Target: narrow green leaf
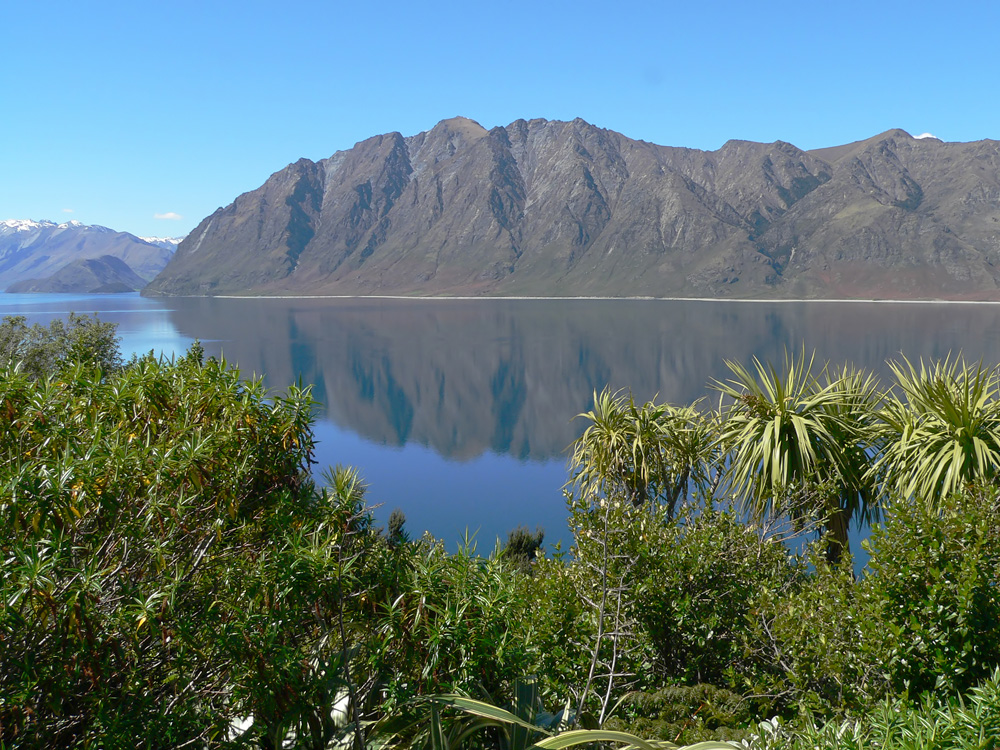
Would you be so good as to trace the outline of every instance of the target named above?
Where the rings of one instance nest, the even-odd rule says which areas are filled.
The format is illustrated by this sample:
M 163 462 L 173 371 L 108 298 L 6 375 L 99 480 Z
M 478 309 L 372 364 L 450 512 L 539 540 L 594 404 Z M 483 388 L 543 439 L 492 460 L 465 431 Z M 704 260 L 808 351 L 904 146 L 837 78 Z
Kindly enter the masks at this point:
M 451 706 L 470 714 L 496 720 L 504 723 L 516 725 L 545 734 L 549 733 L 534 725 L 527 722 L 510 712 L 487 703 L 455 694 L 440 694 L 442 695 L 429 696 L 426 700 L 442 705 Z
M 673 750 L 679 746 L 669 743 L 649 742 L 629 733 L 609 730 L 589 730 L 583 729 L 565 732 L 541 741 L 531 747 L 543 750 L 561 750 L 579 745 L 601 742 L 616 742 L 625 743 L 630 747 L 634 747 L 643 750 Z

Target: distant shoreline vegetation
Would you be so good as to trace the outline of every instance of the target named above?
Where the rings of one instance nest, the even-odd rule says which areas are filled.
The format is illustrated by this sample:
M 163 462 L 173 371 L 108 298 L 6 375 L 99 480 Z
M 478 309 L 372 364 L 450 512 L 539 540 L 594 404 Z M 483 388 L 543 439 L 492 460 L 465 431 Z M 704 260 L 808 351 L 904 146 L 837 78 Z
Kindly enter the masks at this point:
M 374 524 L 359 471 L 343 467 L 312 473 L 314 404 L 307 387 L 276 394 L 205 354 L 198 344 L 177 358 L 120 357 L 114 327 L 83 315 L 45 327 L 8 317 L 0 325 L 0 520 L 6 532 L 0 542 L 0 742 L 11 747 L 104 746 L 327 747 L 559 747 L 588 738 L 624 744 L 716 742 L 715 748 L 837 747 L 848 734 L 858 748 L 905 744 L 929 748 L 942 731 L 956 743 L 995 742 L 1000 731 L 1000 502 L 1000 375 L 997 368 L 962 361 L 894 362 L 887 387 L 859 369 L 827 367 L 802 351 L 779 365 L 731 363 L 719 409 L 635 402 L 627 392 L 598 392 L 573 451 L 565 498 L 574 540 L 568 550 L 541 548 L 542 534 L 518 528 L 488 556 L 466 547 L 452 554 L 430 536 L 412 540 L 399 513 L 384 531 Z M 870 573 L 855 580 L 843 531 L 863 516 L 878 521 L 868 542 Z M 780 530 L 790 525 L 821 532 L 801 556 L 784 547 Z

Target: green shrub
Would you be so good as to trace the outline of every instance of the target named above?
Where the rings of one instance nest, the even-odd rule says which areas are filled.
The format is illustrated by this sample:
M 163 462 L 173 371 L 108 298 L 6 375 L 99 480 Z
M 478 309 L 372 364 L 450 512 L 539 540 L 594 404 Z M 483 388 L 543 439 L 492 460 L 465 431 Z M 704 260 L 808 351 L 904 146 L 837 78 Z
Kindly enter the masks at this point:
M 746 750 L 883 750 L 887 748 L 902 750 L 993 750 L 1000 745 L 1000 671 L 995 671 L 989 679 L 971 689 L 965 700 L 954 698 L 942 701 L 927 693 L 916 703 L 901 698 L 885 699 L 858 718 L 836 720 L 816 725 L 810 718 L 797 724 L 784 724 L 777 720 L 761 722 L 754 735 L 744 740 Z
M 145 358 L 108 377 L 84 363 L 63 367 L 58 374 L 33 380 L 20 368 L 0 373 L 0 527 L 0 644 L 0 743 L 22 747 L 124 746 L 171 747 L 223 737 L 232 717 L 254 714 L 256 733 L 277 737 L 296 724 L 302 737 L 308 722 L 328 709 L 344 670 L 331 668 L 346 653 L 340 621 L 348 591 L 361 589 L 359 565 L 347 577 L 346 540 L 365 534 L 369 522 L 354 498 L 318 491 L 307 474 L 312 454 L 312 403 L 307 392 L 292 389 L 285 397 L 268 394 L 258 382 L 245 382 L 221 361 L 202 362 L 199 350 L 172 363 Z
M 386 529 L 386 538 L 390 547 L 396 548 L 410 541 L 408 533 L 405 528 L 406 518 L 404 513 L 401 509 L 397 508 L 391 512 Z
M 443 543 L 428 536 L 407 545 L 405 556 L 400 558 L 394 595 L 373 602 L 370 649 L 371 668 L 386 681 L 392 705 L 415 695 L 458 692 L 479 695 L 502 696 L 517 677 L 528 672 L 528 638 L 522 626 L 528 607 L 524 597 L 526 576 L 517 575 L 517 566 L 496 555 L 481 558 L 468 543 L 455 554 L 446 552 Z
M 508 533 L 507 541 L 500 552 L 503 556 L 523 572 L 530 573 L 532 569 L 532 565 L 541 551 L 544 538 L 544 530 L 538 526 L 533 534 L 525 526 L 520 525 Z
M 637 618 L 656 655 L 656 671 L 662 680 L 688 684 L 707 683 L 721 685 L 747 682 L 762 671 L 771 672 L 772 656 L 752 649 L 754 615 L 762 600 L 780 595 L 803 576 L 781 541 L 762 537 L 754 526 L 745 524 L 729 510 L 684 516 L 678 524 L 651 524 L 639 548 L 635 600 Z
M 857 582 L 847 567 L 833 568 L 814 556 L 814 572 L 788 593 L 763 599 L 756 635 L 756 647 L 764 654 L 771 653 L 780 671 L 762 684 L 744 686 L 748 690 L 776 695 L 780 703 L 795 704 L 820 715 L 864 713 L 886 695 L 932 693 L 939 696 L 962 695 L 990 674 L 1000 663 L 1000 528 L 994 493 L 948 497 L 936 510 L 921 502 L 892 502 L 886 509 L 885 524 L 874 527 L 866 545 L 871 554 L 868 572 Z
M 6 316 L 0 323 L 0 368 L 17 365 L 21 371 L 35 379 L 58 372 L 62 367 L 81 363 L 98 367 L 107 375 L 121 368 L 122 362 L 115 324 L 100 321 L 96 315 L 89 316 L 70 313 L 68 320 L 54 319 L 47 328 L 40 324 L 28 325 L 25 316 Z
M 589 648 L 593 643 L 596 631 L 592 613 L 579 595 L 577 572 L 557 549 L 556 555 L 538 558 L 535 563 L 532 576 L 522 576 L 525 595 L 524 629 L 529 658 L 527 673 L 537 675 L 547 706 L 561 705 L 570 695 L 570 689 L 580 690 L 591 659 Z
M 739 695 L 727 690 L 704 684 L 690 686 L 677 686 L 665 687 L 653 692 L 637 692 L 626 695 L 622 700 L 616 715 L 605 724 L 605 728 L 625 731 L 644 738 L 686 744 L 712 740 L 737 741 L 749 735 L 745 728 L 753 722 L 752 704 Z
M 755 611 L 753 644 L 761 660 L 770 657 L 778 671 L 744 687 L 748 691 L 773 696 L 775 709 L 795 705 L 823 716 L 863 709 L 885 694 L 886 687 L 880 649 L 882 635 L 878 607 L 870 591 L 858 585 L 853 576 L 849 558 L 844 564 L 833 566 L 826 562 L 817 544 L 811 551 L 812 572 L 787 591 L 765 593 Z
M 891 689 L 915 695 L 927 691 L 960 695 L 985 678 L 1000 664 L 1000 518 L 995 490 L 984 493 L 973 493 L 945 498 L 935 510 L 920 502 L 897 501 L 887 507 L 885 524 L 873 529 L 868 545 L 871 552 L 870 571 L 862 586 L 878 603 L 879 611 L 870 628 L 885 635 L 885 652 L 881 658 Z

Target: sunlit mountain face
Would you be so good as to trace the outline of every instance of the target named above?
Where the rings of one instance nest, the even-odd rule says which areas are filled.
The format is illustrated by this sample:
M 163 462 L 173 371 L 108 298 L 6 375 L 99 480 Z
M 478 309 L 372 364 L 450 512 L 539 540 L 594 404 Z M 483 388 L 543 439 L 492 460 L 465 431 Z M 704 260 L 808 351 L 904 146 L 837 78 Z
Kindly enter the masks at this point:
M 520 120 L 489 130 L 466 118 L 453 118 L 415 136 L 381 134 L 318 162 L 302 159 L 273 174 L 264 184 L 204 219 L 179 247 L 173 260 L 146 292 L 161 295 L 250 294 L 781 298 L 1000 299 L 1000 142 L 947 143 L 891 130 L 863 141 L 807 152 L 781 140 L 769 144 L 732 140 L 713 152 L 651 144 L 582 121 Z

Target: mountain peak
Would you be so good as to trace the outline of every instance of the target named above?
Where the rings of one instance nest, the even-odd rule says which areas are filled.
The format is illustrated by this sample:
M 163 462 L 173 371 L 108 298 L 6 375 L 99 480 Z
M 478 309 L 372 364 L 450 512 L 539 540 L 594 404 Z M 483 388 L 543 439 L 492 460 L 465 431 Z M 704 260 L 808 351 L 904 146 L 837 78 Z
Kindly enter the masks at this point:
M 44 229 L 71 229 L 92 230 L 102 232 L 114 232 L 117 231 L 100 225 L 88 225 L 76 220 L 71 220 L 60 224 L 50 220 L 31 220 L 9 219 L 0 222 L 0 228 L 17 231 L 28 231 Z
M 460 116 L 450 118 L 441 120 L 431 131 L 442 129 L 462 136 L 471 140 L 481 138 L 487 134 L 487 130 L 480 124 L 472 119 Z
M 30 231 L 34 229 L 38 229 L 44 227 L 53 227 L 57 225 L 53 222 L 45 220 L 40 221 L 13 219 L 0 221 L 0 227 L 10 230 L 17 231 Z
M 902 138 L 911 139 L 915 138 L 908 132 L 900 128 L 892 128 L 868 140 L 873 141 L 878 141 L 893 138 Z
M 150 244 L 164 246 L 170 246 L 174 248 L 185 238 L 181 237 L 137 237 L 141 240 Z

